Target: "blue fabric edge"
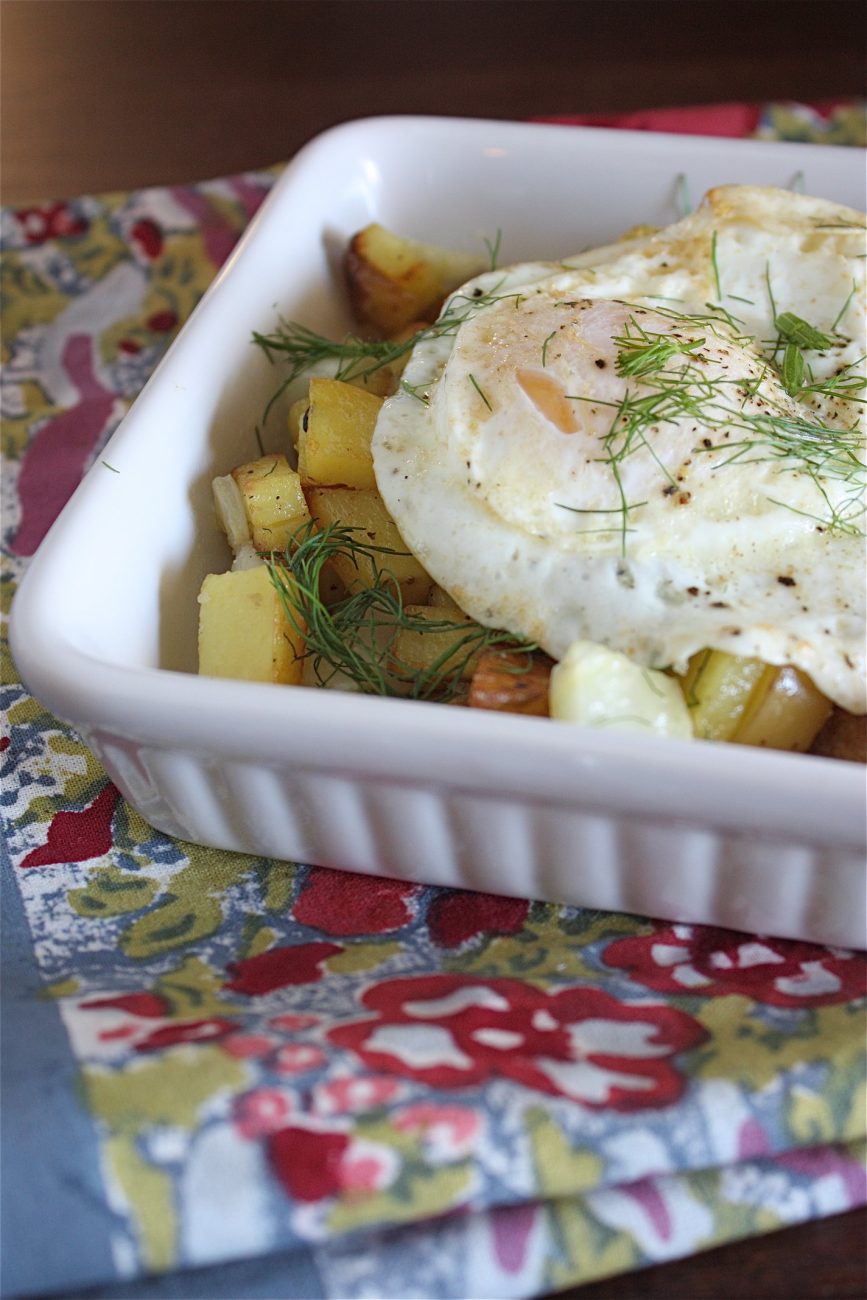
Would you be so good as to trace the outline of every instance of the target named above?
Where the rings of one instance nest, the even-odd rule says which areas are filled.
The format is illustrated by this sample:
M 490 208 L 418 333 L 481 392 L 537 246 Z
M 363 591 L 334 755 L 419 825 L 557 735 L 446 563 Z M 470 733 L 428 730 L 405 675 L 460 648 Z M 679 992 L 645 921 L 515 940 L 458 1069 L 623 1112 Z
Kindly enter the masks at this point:
M 96 1128 L 79 1099 L 79 1071 L 56 1002 L 44 994 L 44 985 L 34 957 L 30 930 L 6 846 L 0 845 L 2 976 L 0 983 L 0 1153 L 0 1259 L 0 1293 L 7 1297 L 105 1280 L 117 1274 L 109 1242 L 113 1221 L 101 1175 Z
M 293 1251 L 255 1257 L 161 1275 L 148 1275 L 126 1283 L 79 1291 L 67 1300 L 325 1300 L 325 1292 L 310 1249 L 305 1247 Z
M 322 1281 L 309 1248 L 131 1279 L 121 1279 L 111 1251 L 111 1232 L 128 1226 L 111 1210 L 100 1168 L 99 1141 L 94 1123 L 80 1100 L 79 1063 L 73 1055 L 56 1001 L 44 993 L 44 982 L 35 961 L 30 929 L 5 843 L 0 839 L 0 1146 L 0 1295 L 5 1300 L 27 1296 L 74 1296 L 76 1300 L 230 1300 L 324 1300 Z

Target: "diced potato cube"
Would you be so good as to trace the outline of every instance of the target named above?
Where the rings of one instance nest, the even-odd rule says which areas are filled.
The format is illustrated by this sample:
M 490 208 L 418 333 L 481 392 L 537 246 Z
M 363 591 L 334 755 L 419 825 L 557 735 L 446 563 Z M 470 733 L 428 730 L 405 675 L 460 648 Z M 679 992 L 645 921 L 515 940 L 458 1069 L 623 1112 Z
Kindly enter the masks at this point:
M 441 587 L 434 584 L 430 591 L 427 602 L 429 606 L 438 610 L 445 616 L 446 612 L 464 616 L 464 612 L 450 594 Z
M 300 478 L 304 486 L 340 485 L 360 489 L 370 489 L 376 486 L 370 444 L 382 399 L 355 386 L 333 379 L 317 377 L 310 380 L 308 410 L 300 428 L 298 448 Z
M 389 515 L 381 498 L 376 490 L 358 490 L 339 487 L 307 489 L 307 498 L 312 516 L 320 528 L 339 525 L 357 530 L 355 535 L 360 542 L 388 549 L 398 553 L 375 555 L 377 568 L 391 572 L 399 585 L 405 602 L 422 604 L 428 597 L 433 581 L 419 562 L 409 551 L 396 525 Z M 373 580 L 370 566 L 362 556 L 356 566 L 350 556 L 341 554 L 334 557 L 332 564 L 349 592 L 372 585 Z
M 310 516 L 298 473 L 291 468 L 286 457 L 280 454 L 266 456 L 237 468 L 231 473 L 243 498 L 253 544 L 260 551 L 284 551 L 293 533 L 309 520 Z
M 391 335 L 418 318 L 433 319 L 447 294 L 486 268 L 483 260 L 476 256 L 406 239 L 375 223 L 359 231 L 350 242 L 344 259 L 351 305 L 358 319 L 372 325 L 386 335 Z
M 755 690 L 742 719 L 732 738 L 737 743 L 798 752 L 807 752 L 831 714 L 832 705 L 807 676 L 790 665 L 771 669 L 770 681 L 764 691 Z
M 301 681 L 304 647 L 303 638 L 295 631 L 285 613 L 280 596 L 273 583 L 268 566 L 263 564 L 255 567 L 206 576 L 199 594 L 199 628 L 198 635 L 199 671 L 202 675 L 274 683 L 297 684 Z
M 694 734 L 699 738 L 717 740 L 732 740 L 745 713 L 754 690 L 762 683 L 767 687 L 774 670 L 759 660 L 735 656 L 719 650 L 702 650 L 692 657 L 681 684 L 692 721 Z
M 544 653 L 493 648 L 482 653 L 472 677 L 468 701 L 470 707 L 540 716 L 547 716 L 549 712 L 548 700 L 550 677 L 553 661 Z
M 323 565 L 320 572 L 319 591 L 320 598 L 325 605 L 330 607 L 342 600 L 349 594 L 345 583 L 338 570 L 333 559 L 329 559 Z
M 342 375 L 340 380 L 369 394 L 383 399 L 393 394 L 397 387 L 397 380 L 405 362 L 403 357 L 398 360 L 387 365 L 381 365 L 374 369 L 368 369 L 369 363 L 358 373 Z
M 418 677 L 425 673 L 458 674 L 465 680 L 471 677 L 478 663 L 481 651 L 479 641 L 469 645 L 467 636 L 481 630 L 479 625 L 465 615 L 421 605 L 405 605 L 404 614 L 415 623 L 428 623 L 431 628 L 402 628 L 397 634 L 390 648 L 397 678 Z M 438 628 L 444 622 L 447 626 Z

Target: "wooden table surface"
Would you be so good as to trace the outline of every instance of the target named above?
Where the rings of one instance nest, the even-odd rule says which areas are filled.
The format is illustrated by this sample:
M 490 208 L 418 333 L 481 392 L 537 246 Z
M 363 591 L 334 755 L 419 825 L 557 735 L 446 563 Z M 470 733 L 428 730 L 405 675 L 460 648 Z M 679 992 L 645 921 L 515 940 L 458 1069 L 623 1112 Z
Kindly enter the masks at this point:
M 212 177 L 286 160 L 309 138 L 338 121 L 382 113 L 429 113 L 509 119 L 732 100 L 821 100 L 865 94 L 862 0 L 511 0 L 90 0 L 2 0 L 0 7 L 0 187 L 6 204 Z M 855 1212 L 575 1290 L 579 1300 L 796 1300 L 864 1300 L 866 1216 Z

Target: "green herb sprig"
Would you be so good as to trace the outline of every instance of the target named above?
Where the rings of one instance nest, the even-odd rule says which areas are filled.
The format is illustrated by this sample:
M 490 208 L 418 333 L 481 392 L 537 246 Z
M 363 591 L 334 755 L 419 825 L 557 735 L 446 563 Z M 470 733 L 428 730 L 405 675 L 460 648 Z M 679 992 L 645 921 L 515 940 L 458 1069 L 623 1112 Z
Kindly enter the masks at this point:
M 398 581 L 388 566 L 388 557 L 408 554 L 359 539 L 357 528 L 336 524 L 320 529 L 309 522 L 295 532 L 284 555 L 272 555 L 265 561 L 289 623 L 304 641 L 318 686 L 350 680 L 361 693 L 446 702 L 456 699 L 464 689 L 464 671 L 471 659 L 485 649 L 500 646 L 531 652 L 536 646 L 509 633 L 450 618 L 421 618 L 406 610 Z M 399 657 L 396 648 L 397 635 L 404 631 L 428 633 L 455 633 L 446 649 L 422 672 Z M 321 599 L 320 588 L 324 567 L 338 557 L 348 558 L 367 584 L 329 606 Z
M 520 293 L 500 294 L 496 285 L 491 291 L 453 295 L 437 320 L 402 340 L 365 339 L 350 332 L 340 339 L 329 338 L 300 323 L 281 319 L 276 329 L 267 334 L 254 331 L 252 338 L 272 363 L 280 359 L 286 363 L 287 370 L 279 386 L 269 400 L 262 417 L 264 425 L 274 404 L 294 381 L 324 363 L 336 364 L 336 378 L 346 381 L 367 378 L 375 372 L 403 358 L 424 340 L 453 336 L 461 325 L 483 308 L 499 301 L 512 300 L 518 305 L 524 298 Z
M 641 380 L 641 389 L 629 388 L 617 403 L 568 393 L 569 399 L 612 408 L 612 421 L 602 441 L 601 463 L 609 464 L 619 505 L 610 510 L 580 511 L 575 513 L 618 514 L 624 551 L 632 514 L 647 503 L 628 501 L 623 485 L 622 466 L 625 459 L 642 448 L 653 457 L 670 485 L 674 481 L 653 452 L 652 427 L 689 418 L 709 435 L 694 452 L 714 455 L 719 469 L 736 461 L 774 461 L 781 471 L 806 473 L 812 478 L 828 512 L 816 521 L 829 532 L 862 533 L 864 508 L 860 498 L 866 473 L 857 428 L 836 429 L 768 401 L 760 410 L 748 409 L 768 372 L 769 362 L 752 377 L 709 376 L 699 363 L 705 337 L 684 340 L 646 329 L 634 315 L 618 338 L 617 373 Z M 727 342 L 744 343 L 717 314 L 690 316 L 668 310 L 659 312 L 688 328 L 699 328 Z M 835 378 L 838 395 L 854 397 L 864 382 L 859 375 L 841 373 Z M 810 327 L 796 318 L 783 324 L 801 337 L 812 337 Z M 825 485 L 832 480 L 843 485 L 838 504 L 834 504 Z M 812 391 L 831 391 L 835 381 L 808 385 Z M 726 440 L 712 440 L 716 430 L 725 430 Z M 612 531 L 602 527 L 591 530 L 602 533 Z

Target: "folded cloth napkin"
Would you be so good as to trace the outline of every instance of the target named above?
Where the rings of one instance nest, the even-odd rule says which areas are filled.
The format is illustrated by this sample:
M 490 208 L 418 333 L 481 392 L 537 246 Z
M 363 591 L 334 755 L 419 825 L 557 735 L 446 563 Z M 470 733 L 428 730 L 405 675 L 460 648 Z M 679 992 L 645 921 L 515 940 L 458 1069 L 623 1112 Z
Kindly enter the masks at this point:
M 2 742 L 4 831 L 4 1285 L 7 1296 L 94 1287 L 114 1296 L 528 1297 L 853 1207 L 866 1201 L 864 1092 L 865 958 L 850 951 L 393 881 L 203 849 L 156 833 L 123 801 L 79 739 L 25 692 L 6 656 L 3 693 L 8 732 Z M 100 450 L 271 185 L 277 169 L 195 185 L 84 198 L 3 212 L 5 294 L 3 583 L 7 597 L 61 505 Z M 727 106 L 625 124 L 707 132 L 711 115 L 737 132 L 840 142 L 864 140 L 863 106 Z

